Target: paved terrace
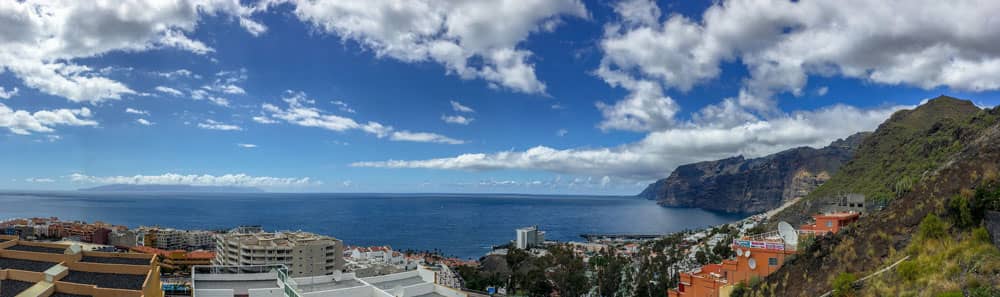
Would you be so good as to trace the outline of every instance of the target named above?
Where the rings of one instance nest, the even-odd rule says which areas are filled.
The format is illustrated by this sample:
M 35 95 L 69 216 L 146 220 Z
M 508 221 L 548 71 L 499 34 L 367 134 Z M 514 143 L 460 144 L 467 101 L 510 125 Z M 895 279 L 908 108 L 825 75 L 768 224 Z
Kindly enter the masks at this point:
M 363 286 L 365 285 L 356 279 L 349 279 L 347 280 L 337 281 L 312 284 L 298 284 L 297 287 L 300 291 L 304 293 L 320 291 L 325 291 L 356 287 Z

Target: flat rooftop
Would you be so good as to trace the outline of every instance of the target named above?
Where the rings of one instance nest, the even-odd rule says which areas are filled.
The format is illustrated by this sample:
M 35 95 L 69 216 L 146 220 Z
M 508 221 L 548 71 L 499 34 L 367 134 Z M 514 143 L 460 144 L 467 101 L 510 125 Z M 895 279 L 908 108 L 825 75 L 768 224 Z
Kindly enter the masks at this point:
M 414 296 L 417 297 L 446 297 L 446 296 L 433 292 L 430 293 L 421 295 Z
M 381 289 L 386 290 L 393 289 L 397 287 L 404 287 L 424 283 L 423 279 L 419 276 L 412 277 L 396 280 L 382 282 L 376 283 L 372 282 L 371 284 Z
M 50 297 L 93 297 L 95 296 L 85 295 L 70 294 L 64 293 L 55 293 L 49 296 Z
M 144 266 L 150 265 L 151 259 L 141 259 L 118 257 L 105 257 L 83 256 L 81 262 L 110 264 L 139 265 Z
M 35 285 L 35 283 L 26 282 L 13 280 L 0 280 L 0 297 L 13 297 L 22 292 Z
M 28 260 L 17 259 L 7 258 L 0 258 L 0 269 L 11 269 L 27 271 L 38 272 L 43 272 L 48 269 L 58 264 L 58 263 Z
M 280 288 L 276 280 L 269 280 L 247 281 L 243 280 L 239 281 L 200 280 L 196 280 L 194 283 L 195 290 L 210 289 L 232 289 L 237 294 L 246 294 L 251 289 Z
M 105 273 L 87 272 L 74 270 L 70 270 L 69 274 L 60 280 L 64 282 L 95 285 L 101 288 L 108 288 L 134 290 L 142 290 L 142 286 L 146 278 L 146 275 L 117 274 L 113 273 Z
M 23 251 L 34 252 L 49 253 L 58 254 L 62 254 L 65 252 L 65 248 L 57 248 L 37 246 L 21 245 L 20 244 L 5 248 L 8 250 Z
M 297 285 L 297 287 L 301 292 L 305 293 L 319 291 L 324 291 L 340 289 L 363 286 L 365 285 L 356 279 L 351 279 L 347 280 L 312 284 L 305 285 L 301 284 Z

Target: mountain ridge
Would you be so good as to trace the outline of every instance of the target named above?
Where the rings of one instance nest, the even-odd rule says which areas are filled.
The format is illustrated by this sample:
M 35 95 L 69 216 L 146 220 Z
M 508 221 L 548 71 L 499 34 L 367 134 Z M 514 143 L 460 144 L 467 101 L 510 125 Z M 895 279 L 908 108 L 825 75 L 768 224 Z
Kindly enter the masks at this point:
M 767 211 L 795 198 L 804 196 L 830 178 L 842 164 L 848 161 L 859 144 L 870 132 L 860 132 L 843 139 L 839 139 L 824 148 L 797 147 L 762 157 L 748 159 L 742 156 L 738 156 L 712 161 L 705 161 L 678 166 L 668 177 L 652 183 L 636 196 L 650 200 L 655 200 L 661 205 L 671 207 L 691 207 L 730 213 L 753 213 Z

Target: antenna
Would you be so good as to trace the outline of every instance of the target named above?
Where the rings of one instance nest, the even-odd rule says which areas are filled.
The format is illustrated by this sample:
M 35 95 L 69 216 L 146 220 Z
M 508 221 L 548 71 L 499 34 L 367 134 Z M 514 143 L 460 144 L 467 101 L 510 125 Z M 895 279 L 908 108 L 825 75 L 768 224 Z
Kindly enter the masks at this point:
M 791 245 L 797 245 L 798 237 L 796 230 L 788 223 L 783 221 L 779 223 L 778 228 L 779 233 L 785 243 Z

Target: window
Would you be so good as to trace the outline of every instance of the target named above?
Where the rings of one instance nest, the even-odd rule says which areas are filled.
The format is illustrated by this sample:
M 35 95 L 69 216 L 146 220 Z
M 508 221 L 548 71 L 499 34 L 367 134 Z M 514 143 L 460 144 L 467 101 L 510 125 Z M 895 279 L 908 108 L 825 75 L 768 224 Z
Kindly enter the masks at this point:
M 833 227 L 833 221 L 827 221 L 826 224 L 827 227 Z
M 778 260 L 779 259 L 771 257 L 773 258 L 768 258 L 768 265 L 771 266 L 777 266 L 778 264 Z

